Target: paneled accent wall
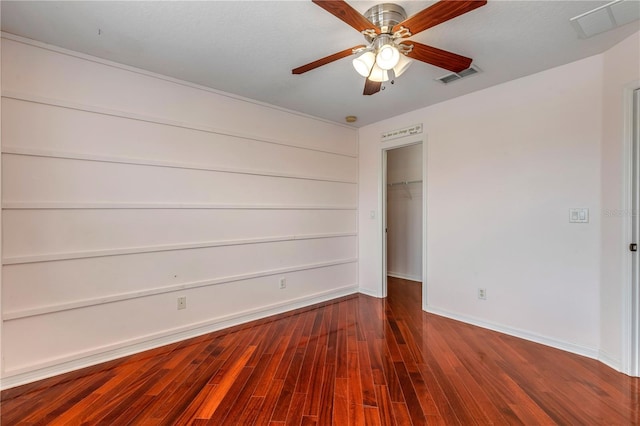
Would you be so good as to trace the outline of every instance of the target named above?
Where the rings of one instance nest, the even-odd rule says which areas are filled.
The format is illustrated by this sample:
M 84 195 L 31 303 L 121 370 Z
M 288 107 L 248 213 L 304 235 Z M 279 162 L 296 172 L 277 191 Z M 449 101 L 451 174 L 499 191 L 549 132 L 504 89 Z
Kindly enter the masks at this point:
M 357 135 L 356 130 L 131 68 L 5 35 L 2 41 L 2 314 L 3 388 L 259 317 L 357 291 Z M 187 309 L 177 310 L 177 297 L 187 297 Z M 280 289 L 280 278 L 286 278 L 286 288 Z

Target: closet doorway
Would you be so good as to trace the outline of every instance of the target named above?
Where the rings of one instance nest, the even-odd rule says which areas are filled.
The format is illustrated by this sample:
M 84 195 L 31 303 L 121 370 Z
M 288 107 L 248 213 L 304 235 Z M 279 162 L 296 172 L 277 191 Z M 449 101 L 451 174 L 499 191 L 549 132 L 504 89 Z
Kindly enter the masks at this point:
M 383 256 L 383 281 L 386 295 L 396 279 L 409 281 L 411 285 L 421 285 L 422 301 L 423 310 L 426 306 L 426 289 L 424 283 L 426 258 L 425 253 L 425 187 L 425 157 L 422 143 L 420 142 L 383 150 Z

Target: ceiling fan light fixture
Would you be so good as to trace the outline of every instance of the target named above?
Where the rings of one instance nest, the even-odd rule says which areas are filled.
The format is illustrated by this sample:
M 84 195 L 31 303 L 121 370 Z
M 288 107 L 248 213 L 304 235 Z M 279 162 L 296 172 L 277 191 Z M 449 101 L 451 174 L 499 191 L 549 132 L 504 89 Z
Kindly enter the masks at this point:
M 413 62 L 412 60 L 405 55 L 404 54 L 400 54 L 398 63 L 393 67 L 395 77 L 398 77 L 402 75 L 409 67 Z
M 400 58 L 400 53 L 398 49 L 392 44 L 384 44 L 378 51 L 376 58 L 376 63 L 380 68 L 384 70 L 388 70 L 393 68 L 397 65 Z
M 471 65 L 472 59 L 447 51 L 406 39 L 432 27 L 443 23 L 487 4 L 487 0 L 463 0 L 459 1 L 439 0 L 408 18 L 406 12 L 401 6 L 390 3 L 379 4 L 368 9 L 363 15 L 343 0 L 330 1 L 326 0 L 313 0 L 314 3 L 361 33 L 370 45 L 355 46 L 322 58 L 292 70 L 292 74 L 301 74 L 346 57 L 353 54 L 357 56 L 352 63 L 357 72 L 366 78 L 363 96 L 372 95 L 384 89 L 382 83 L 390 80 L 393 85 L 395 77 L 403 74 L 412 62 L 406 57 L 455 72 L 463 71 Z M 617 3 L 625 0 L 613 0 Z
M 375 62 L 375 56 L 373 52 L 367 51 L 362 54 L 358 57 L 352 60 L 352 62 L 355 69 L 360 75 L 364 77 L 368 77 L 371 72 L 373 66 Z
M 370 74 L 368 77 L 368 79 L 374 82 L 385 82 L 389 80 L 389 75 L 387 71 L 381 68 L 376 64 L 375 64 L 372 69 Z

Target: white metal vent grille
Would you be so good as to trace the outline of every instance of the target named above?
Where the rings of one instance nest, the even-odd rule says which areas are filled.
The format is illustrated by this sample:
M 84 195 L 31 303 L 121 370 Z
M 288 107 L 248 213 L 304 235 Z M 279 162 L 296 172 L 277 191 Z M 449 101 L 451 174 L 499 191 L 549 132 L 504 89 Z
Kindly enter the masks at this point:
M 588 38 L 634 21 L 640 19 L 640 3 L 636 0 L 615 0 L 609 3 L 570 19 L 572 25 L 580 38 Z
M 480 70 L 477 66 L 473 65 L 472 66 L 458 73 L 451 73 L 435 79 L 444 84 L 448 84 L 452 82 L 456 81 L 469 76 L 474 75 L 480 72 Z

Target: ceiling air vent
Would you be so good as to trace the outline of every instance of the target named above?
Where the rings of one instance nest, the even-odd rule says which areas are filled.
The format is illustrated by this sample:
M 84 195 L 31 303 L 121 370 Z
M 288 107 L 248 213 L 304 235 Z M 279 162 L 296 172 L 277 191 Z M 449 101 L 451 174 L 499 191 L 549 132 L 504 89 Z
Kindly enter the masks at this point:
M 435 79 L 443 84 L 447 84 L 478 73 L 481 71 L 477 66 L 473 65 L 472 66 L 458 73 L 451 73 Z
M 636 20 L 640 19 L 640 2 L 632 0 L 615 0 L 613 1 L 570 19 L 572 25 L 580 38 L 588 38 L 600 33 L 608 31 Z

